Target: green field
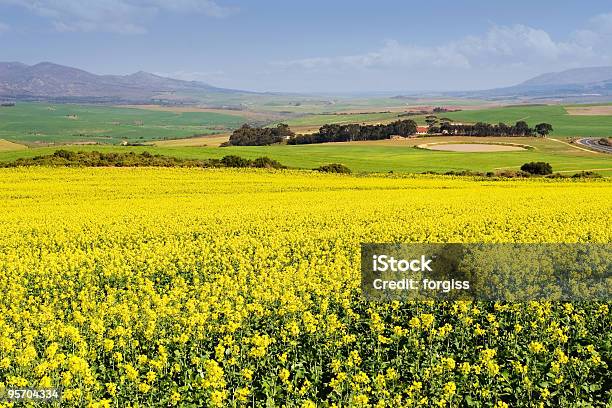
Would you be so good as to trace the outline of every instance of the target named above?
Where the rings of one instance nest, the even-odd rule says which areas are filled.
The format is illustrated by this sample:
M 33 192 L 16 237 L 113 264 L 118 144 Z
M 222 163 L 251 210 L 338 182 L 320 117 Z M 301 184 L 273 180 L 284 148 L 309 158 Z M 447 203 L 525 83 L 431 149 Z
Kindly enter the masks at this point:
M 110 146 L 68 146 L 67 149 L 89 151 L 148 151 L 152 153 L 195 159 L 218 158 L 232 154 L 248 158 L 267 156 L 293 168 L 314 168 L 327 163 L 343 163 L 356 172 L 395 172 L 406 173 L 430 171 L 443 172 L 454 170 L 493 171 L 505 169 L 518 170 L 522 164 L 532 161 L 545 161 L 550 163 L 555 171 L 560 171 L 569 174 L 584 170 L 592 170 L 603 175 L 612 176 L 612 157 L 606 154 L 586 152 L 558 142 L 533 138 L 498 138 L 510 142 L 528 144 L 535 148 L 529 150 L 512 152 L 474 153 L 436 151 L 415 148 L 407 144 L 383 144 L 375 142 L 344 144 L 331 143 L 327 144 L 290 146 L 282 145 L 255 147 L 250 146 L 236 147 L 168 147 L 142 146 L 132 147 Z M 0 161 L 7 161 L 22 157 L 28 157 L 52 153 L 58 148 L 48 147 L 9 152 L 0 152 Z M 442 138 L 423 138 L 414 143 L 428 143 Z
M 290 126 L 319 126 L 325 124 L 347 124 L 354 123 L 377 122 L 386 122 L 400 119 L 399 113 L 395 112 L 395 113 L 382 112 L 380 113 L 369 113 L 347 114 L 316 114 L 303 116 L 283 121 Z
M 122 141 L 137 142 L 226 132 L 239 126 L 248 120 L 238 115 L 207 112 L 166 112 L 141 109 L 92 105 L 53 104 L 39 103 L 18 103 L 15 107 L 0 107 L 0 139 L 29 144 L 39 144 L 93 142 L 115 144 Z
M 235 147 L 221 148 L 209 146 L 200 147 L 162 146 L 123 147 L 117 145 L 124 140 L 131 142 L 148 142 L 200 135 L 228 132 L 246 122 L 248 118 L 234 112 L 230 114 L 211 112 L 171 112 L 119 107 L 76 105 L 53 105 L 38 103 L 21 103 L 14 107 L 0 108 L 0 140 L 6 140 L 0 147 L 0 161 L 52 153 L 58 146 L 40 147 L 49 144 L 74 144 L 66 148 L 73 150 L 123 151 L 130 149 L 189 158 L 205 159 L 234 154 L 249 158 L 268 156 L 294 168 L 312 168 L 329 163 L 341 163 L 358 172 L 400 172 L 404 173 L 429 171 L 442 172 L 454 170 L 493 171 L 505 169 L 518 169 L 523 163 L 531 161 L 545 161 L 551 163 L 554 170 L 569 173 L 584 170 L 592 170 L 604 175 L 612 175 L 612 155 L 584 151 L 558 141 L 535 138 L 478 138 L 478 142 L 506 142 L 532 145 L 534 149 L 528 151 L 475 153 L 432 151 L 414 148 L 418 144 L 453 140 L 448 137 L 432 137 L 397 143 L 389 140 L 358 143 L 291 146 Z M 612 132 L 612 116 L 569 116 L 563 106 L 514 106 L 481 110 L 469 110 L 442 114 L 456 121 L 471 122 L 481 121 L 514 123 L 518 120 L 525 120 L 532 126 L 539 122 L 550 122 L 555 129 L 551 137 L 588 136 L 610 136 Z M 322 114 L 295 117 L 287 122 L 297 128 L 315 127 L 325 123 L 372 123 L 396 120 L 399 113 L 364 113 L 341 115 Z M 73 145 L 85 142 L 99 143 L 95 146 Z M 34 148 L 26 149 L 10 142 L 18 142 Z M 459 137 L 456 141 L 470 141 L 465 137 Z M 421 122 L 423 117 L 411 117 Z
M 547 105 L 545 106 L 514 106 L 477 110 L 473 110 L 445 113 L 444 116 L 456 121 L 471 122 L 484 122 L 495 123 L 502 122 L 510 124 L 523 120 L 533 127 L 536 123 L 546 122 L 552 124 L 554 129 L 551 137 L 595 137 L 612 136 L 612 116 L 593 116 L 569 115 L 562 105 Z
M 558 105 L 532 105 L 530 106 L 511 106 L 443 113 L 437 114 L 438 118 L 446 117 L 458 122 L 474 123 L 478 122 L 497 123 L 501 122 L 512 124 L 520 120 L 524 120 L 532 127 L 541 122 L 552 123 L 554 130 L 550 137 L 612 137 L 612 115 L 595 115 L 591 116 L 583 115 L 569 115 L 566 111 L 564 106 Z M 412 119 L 423 125 L 425 124 L 425 116 L 402 116 L 397 112 L 390 113 L 383 112 L 379 113 L 337 114 L 318 114 L 306 115 L 286 121 L 290 126 L 301 127 L 317 127 L 326 123 L 330 124 L 367 123 L 388 122 L 400 119 Z

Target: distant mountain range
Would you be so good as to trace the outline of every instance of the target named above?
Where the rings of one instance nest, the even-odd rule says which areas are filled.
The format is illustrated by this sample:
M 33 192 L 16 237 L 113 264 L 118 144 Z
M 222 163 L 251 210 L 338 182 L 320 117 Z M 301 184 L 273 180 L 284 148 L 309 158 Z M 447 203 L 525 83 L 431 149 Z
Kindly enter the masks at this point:
M 610 100 L 612 96 L 612 67 L 585 67 L 540 75 L 514 86 L 480 91 L 459 92 L 451 93 L 456 96 L 492 99 L 514 99 L 519 98 L 535 100 L 539 99 L 546 100 L 554 99 L 573 100 Z
M 190 94 L 218 94 L 247 93 L 242 91 L 220 88 L 201 82 L 180 80 L 163 77 L 142 71 L 129 75 L 97 75 L 78 69 L 47 62 L 43 62 L 32 66 L 16 62 L 0 62 L 0 98 L 23 100 L 88 101 L 93 102 L 154 102 L 158 101 L 179 102 L 190 102 Z
M 243 96 L 257 96 L 257 93 L 216 87 L 199 81 L 186 81 L 164 77 L 141 71 L 130 75 L 97 75 L 78 69 L 48 62 L 44 62 L 34 65 L 28 65 L 17 62 L 0 62 L 0 99 L 23 100 L 44 100 L 60 102 L 160 103 L 195 103 L 205 98 L 231 98 L 232 102 L 239 104 Z M 612 67 L 590 67 L 543 74 L 511 87 L 474 91 L 437 93 L 436 96 L 442 95 L 463 98 L 477 98 L 493 100 L 558 100 L 595 101 L 612 99 Z M 408 98 L 429 95 L 411 94 Z

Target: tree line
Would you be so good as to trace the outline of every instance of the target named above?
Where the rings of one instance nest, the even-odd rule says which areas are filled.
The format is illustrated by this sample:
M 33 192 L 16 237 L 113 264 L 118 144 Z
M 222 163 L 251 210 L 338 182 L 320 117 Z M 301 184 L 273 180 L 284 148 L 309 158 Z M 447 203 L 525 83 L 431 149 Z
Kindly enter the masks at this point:
M 298 135 L 292 137 L 286 142 L 291 145 L 335 142 L 343 142 L 373 140 L 387 139 L 394 135 L 401 136 L 409 136 L 415 134 L 417 130 L 417 125 L 415 121 L 411 120 L 400 120 L 387 124 L 370 125 L 350 124 L 345 125 L 333 124 L 327 124 L 322 126 L 317 133 Z
M 509 125 L 504 123 L 494 124 L 480 122 L 473 124 L 458 124 L 444 121 L 439 124 L 429 124 L 428 134 L 438 134 L 464 136 L 477 136 L 481 137 L 490 136 L 533 136 L 538 135 L 543 137 L 549 134 L 553 129 L 551 125 L 546 123 L 541 123 L 532 128 L 524 121 L 518 121 L 513 125 Z
M 253 127 L 247 124 L 234 131 L 227 142 L 221 146 L 258 146 L 285 143 L 292 145 L 375 140 L 388 139 L 395 135 L 405 137 L 413 135 L 417 132 L 417 123 L 411 119 L 393 121 L 388 124 L 367 125 L 355 124 L 326 124 L 320 127 L 317 133 L 297 135 L 285 124 L 279 124 L 275 127 Z M 541 123 L 532 128 L 524 121 L 517 121 L 513 126 L 504 123 L 494 124 L 480 122 L 473 124 L 461 124 L 453 123 L 447 118 L 439 119 L 435 115 L 430 115 L 425 118 L 428 128 L 428 133 L 459 136 L 536 136 L 547 136 L 553 129 L 549 123 Z
M 280 143 L 296 135 L 291 130 L 287 124 L 279 124 L 275 127 L 271 128 L 263 127 L 253 127 L 245 123 L 243 126 L 235 130 L 230 137 L 228 142 L 223 145 L 244 146 L 259 146 Z

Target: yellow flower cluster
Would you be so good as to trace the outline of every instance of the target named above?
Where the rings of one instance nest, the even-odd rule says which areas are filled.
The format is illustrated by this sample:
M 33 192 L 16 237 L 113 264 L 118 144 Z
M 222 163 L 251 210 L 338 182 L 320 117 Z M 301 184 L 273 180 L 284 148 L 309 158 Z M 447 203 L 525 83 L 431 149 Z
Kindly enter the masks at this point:
M 610 242 L 612 237 L 612 183 L 608 181 L 538 180 L 482 181 L 451 177 L 343 176 L 301 171 L 194 169 L 72 169 L 22 168 L 0 169 L 0 393 L 8 387 L 61 387 L 63 406 L 302 406 L 306 407 L 517 406 L 605 406 L 609 393 L 611 319 L 607 303 L 556 304 L 552 303 L 409 302 L 369 303 L 360 293 L 359 242 Z

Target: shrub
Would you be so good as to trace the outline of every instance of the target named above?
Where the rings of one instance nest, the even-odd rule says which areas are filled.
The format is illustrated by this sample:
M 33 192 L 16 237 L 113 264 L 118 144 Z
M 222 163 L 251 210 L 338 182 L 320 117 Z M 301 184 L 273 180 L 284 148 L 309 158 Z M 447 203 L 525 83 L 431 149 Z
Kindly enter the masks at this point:
M 67 150 L 62 149 L 54 152 L 53 155 L 55 157 L 62 158 L 68 160 L 70 160 L 74 158 L 75 157 L 75 153 Z
M 531 173 L 526 172 L 521 170 L 518 171 L 514 170 L 503 170 L 495 174 L 499 177 L 506 178 L 521 178 L 530 177 Z
M 350 174 L 352 171 L 346 166 L 342 164 L 336 163 L 332 163 L 330 164 L 324 165 L 314 169 L 315 171 L 333 173 L 337 173 Z
M 583 171 L 579 173 L 577 173 L 571 176 L 573 178 L 601 178 L 603 177 L 599 174 L 595 172 L 591 171 Z
M 238 167 L 236 168 L 244 167 L 248 167 L 252 164 L 251 160 L 246 159 L 239 156 L 233 155 L 226 155 L 228 156 L 224 156 L 221 160 L 222 165 L 226 166 L 227 167 Z
M 251 167 L 260 168 L 269 168 L 280 169 L 287 168 L 277 161 L 269 158 L 267 157 L 260 157 L 256 159 L 251 163 Z
M 241 167 L 274 168 L 287 168 L 278 162 L 267 157 L 262 157 L 252 161 L 238 156 L 229 155 L 219 159 L 208 159 L 204 160 L 194 159 L 184 159 L 170 156 L 154 155 L 147 151 L 137 154 L 133 152 L 105 153 L 95 151 L 87 152 L 76 152 L 64 150 L 59 150 L 50 155 L 37 156 L 30 158 L 20 158 L 12 162 L 0 162 L 0 167 L 50 166 L 86 167 L 202 167 L 206 168 L 215 167 Z
M 538 175 L 547 175 L 552 174 L 553 170 L 552 171 L 552 167 L 549 163 L 541 162 L 530 162 L 522 165 L 521 170 L 528 173 Z

